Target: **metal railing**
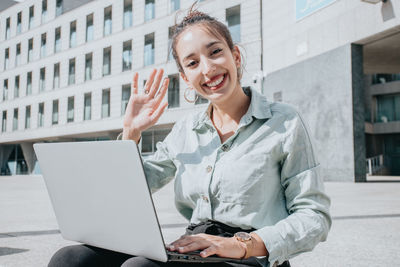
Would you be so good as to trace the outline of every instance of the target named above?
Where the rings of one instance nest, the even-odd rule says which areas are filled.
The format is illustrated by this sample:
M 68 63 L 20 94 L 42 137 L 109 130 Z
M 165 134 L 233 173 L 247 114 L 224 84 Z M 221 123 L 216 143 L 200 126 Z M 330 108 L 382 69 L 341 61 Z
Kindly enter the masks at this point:
M 369 158 L 366 159 L 366 163 L 367 173 L 370 175 L 376 174 L 378 172 L 384 167 L 383 155 L 377 155 L 377 156 Z

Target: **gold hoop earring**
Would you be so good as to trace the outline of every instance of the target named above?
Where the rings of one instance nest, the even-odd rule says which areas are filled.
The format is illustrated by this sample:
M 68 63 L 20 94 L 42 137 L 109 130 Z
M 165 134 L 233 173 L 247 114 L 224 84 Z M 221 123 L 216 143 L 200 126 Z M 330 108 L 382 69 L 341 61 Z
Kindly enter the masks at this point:
M 189 103 L 195 103 L 197 100 L 199 96 L 196 94 L 196 96 L 194 100 L 190 100 L 187 96 L 187 93 L 191 91 L 192 90 L 194 90 L 190 87 L 187 87 L 184 92 L 184 96 L 185 100 Z

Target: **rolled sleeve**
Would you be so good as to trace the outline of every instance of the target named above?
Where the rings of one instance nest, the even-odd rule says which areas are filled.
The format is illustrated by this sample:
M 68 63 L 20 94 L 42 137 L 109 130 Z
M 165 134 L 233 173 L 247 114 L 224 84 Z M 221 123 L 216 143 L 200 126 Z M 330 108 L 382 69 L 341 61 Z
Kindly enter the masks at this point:
M 289 216 L 279 221 L 274 226 L 267 226 L 255 231 L 263 240 L 269 253 L 269 257 L 268 261 L 272 264 L 276 262 L 280 264 L 286 260 L 295 256 L 303 252 L 310 251 L 320 242 L 326 240 L 331 224 L 331 219 L 329 213 L 330 200 L 324 191 L 323 181 L 320 175 L 320 167 L 315 157 L 309 135 L 305 126 L 297 112 L 290 121 L 288 128 L 290 130 L 282 145 L 281 178 L 281 184 L 283 188 L 286 202 L 286 208 Z

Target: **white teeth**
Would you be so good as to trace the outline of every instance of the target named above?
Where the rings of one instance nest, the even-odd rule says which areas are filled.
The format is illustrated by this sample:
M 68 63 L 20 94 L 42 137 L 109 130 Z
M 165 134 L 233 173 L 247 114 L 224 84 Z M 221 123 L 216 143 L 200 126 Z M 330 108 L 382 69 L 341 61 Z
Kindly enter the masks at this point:
M 209 87 L 214 87 L 218 85 L 223 81 L 224 77 L 224 75 L 222 76 L 217 80 L 211 83 L 210 83 L 205 84 Z

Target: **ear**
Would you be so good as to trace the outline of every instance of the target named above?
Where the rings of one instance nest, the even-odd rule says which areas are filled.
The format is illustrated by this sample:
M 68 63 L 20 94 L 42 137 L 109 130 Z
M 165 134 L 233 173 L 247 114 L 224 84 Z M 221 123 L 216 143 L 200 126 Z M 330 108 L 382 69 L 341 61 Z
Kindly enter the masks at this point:
M 183 72 L 180 72 L 180 75 L 181 77 L 188 86 L 190 86 L 189 81 L 186 76 Z
M 241 65 L 241 54 L 238 46 L 235 45 L 232 51 L 232 53 L 235 63 L 236 67 L 240 67 Z

